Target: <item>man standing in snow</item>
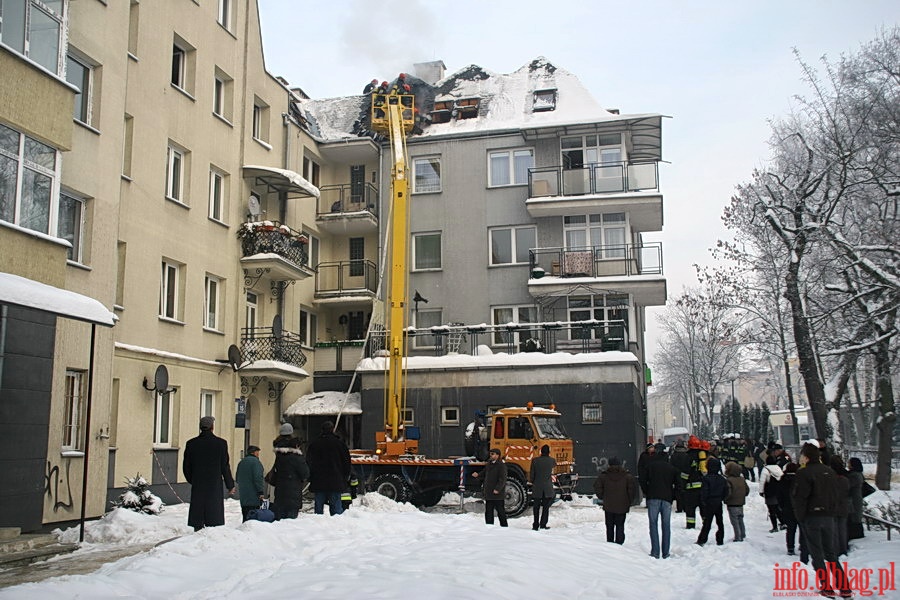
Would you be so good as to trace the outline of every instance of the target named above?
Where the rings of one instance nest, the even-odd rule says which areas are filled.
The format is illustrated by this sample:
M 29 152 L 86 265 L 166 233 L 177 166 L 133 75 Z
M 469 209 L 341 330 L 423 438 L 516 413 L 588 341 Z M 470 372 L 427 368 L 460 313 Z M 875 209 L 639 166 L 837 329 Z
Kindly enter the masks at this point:
M 594 490 L 598 498 L 603 501 L 603 506 L 607 541 L 619 544 L 624 544 L 625 538 L 624 526 L 627 513 L 628 513 L 636 495 L 636 486 L 634 477 L 622 468 L 621 461 L 618 457 L 611 457 L 608 463 L 609 467 L 606 471 L 600 474 L 594 484 Z
M 186 443 L 182 468 L 186 481 L 191 484 L 191 498 L 187 524 L 196 531 L 208 526 L 219 526 L 225 524 L 222 485 L 223 481 L 231 496 L 235 491 L 235 483 L 231 473 L 227 442 L 213 434 L 214 416 L 204 416 L 199 421 L 200 434 Z
M 677 468 L 670 464 L 667 458 L 664 444 L 659 443 L 656 447 L 653 459 L 651 460 L 641 483 L 641 488 L 647 490 L 647 505 L 651 544 L 651 551 L 650 555 L 654 558 L 668 558 L 670 553 L 671 521 L 671 508 L 680 474 Z M 661 546 L 658 524 L 661 520 L 662 540 Z
M 333 433 L 334 425 L 331 421 L 327 421 L 322 424 L 321 435 L 310 443 L 307 450 L 307 461 L 310 473 L 310 489 L 314 494 L 314 509 L 316 514 L 323 514 L 326 501 L 332 516 L 342 514 L 343 510 L 341 499 L 341 495 L 348 482 L 351 470 L 351 462 L 349 450 L 342 440 Z
M 529 481 L 532 485 L 533 515 L 533 530 L 544 529 L 549 529 L 548 523 L 549 509 L 555 497 L 555 490 L 553 486 L 552 476 L 557 464 L 555 459 L 550 456 L 550 445 L 544 444 L 541 448 L 539 456 L 532 459 L 529 472 Z
M 247 454 L 239 463 L 236 470 L 236 479 L 244 523 L 248 520 L 248 514 L 250 510 L 259 508 L 265 492 L 265 484 L 262 465 L 258 457 L 260 451 L 259 447 L 252 445 L 247 448 Z
M 483 495 L 485 503 L 485 523 L 492 526 L 494 519 L 494 512 L 496 511 L 500 526 L 507 527 L 507 517 L 505 509 L 505 489 L 507 477 L 507 466 L 501 459 L 500 449 L 492 448 L 489 454 L 489 461 L 480 476 L 483 478 Z M 473 473 L 473 477 L 479 478 L 479 473 Z

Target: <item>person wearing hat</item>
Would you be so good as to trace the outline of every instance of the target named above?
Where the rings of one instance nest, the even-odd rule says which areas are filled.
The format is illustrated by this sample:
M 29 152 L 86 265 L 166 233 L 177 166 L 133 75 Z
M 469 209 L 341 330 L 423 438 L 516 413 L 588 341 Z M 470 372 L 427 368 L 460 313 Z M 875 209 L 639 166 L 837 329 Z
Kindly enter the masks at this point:
M 485 523 L 492 526 L 494 520 L 495 511 L 501 527 L 508 527 L 505 507 L 505 491 L 507 476 L 507 466 L 501 458 L 501 451 L 496 448 L 491 448 L 489 452 L 489 460 L 481 474 L 476 472 L 471 475 L 476 478 L 482 477 L 483 485 L 483 495 L 485 503 Z
M 302 507 L 302 494 L 304 482 L 310 479 L 310 470 L 306 460 L 300 449 L 300 440 L 293 436 L 294 429 L 290 423 L 283 423 L 279 430 L 279 437 L 274 440 L 273 445 L 275 456 L 273 471 L 275 494 L 274 512 L 276 520 L 297 518 Z
M 307 451 L 307 456 L 310 472 L 310 489 L 314 494 L 314 509 L 316 514 L 323 514 L 326 501 L 332 516 L 342 514 L 343 508 L 341 501 L 341 495 L 347 484 L 351 473 L 351 463 L 349 450 L 342 440 L 334 433 L 334 422 L 327 421 L 322 424 L 320 436 L 309 444 Z
M 650 556 L 654 558 L 669 558 L 670 552 L 671 526 L 671 509 L 680 475 L 679 471 L 667 460 L 664 444 L 657 444 L 654 455 L 646 471 L 645 479 L 640 487 L 647 489 L 647 504 L 651 546 Z M 661 522 L 662 539 L 660 544 L 659 522 Z
M 611 457 L 608 462 L 608 469 L 599 475 L 594 484 L 594 490 L 597 496 L 603 503 L 607 542 L 620 544 L 624 544 L 625 538 L 625 532 L 624 527 L 626 516 L 636 496 L 636 485 L 635 478 L 622 467 L 622 461 L 617 457 Z
M 643 483 L 646 478 L 646 471 L 649 464 L 655 453 L 655 443 L 648 443 L 644 451 L 640 455 L 638 459 L 637 465 L 638 479 L 645 497 L 647 493 Z
M 237 465 L 235 476 L 244 523 L 248 520 L 248 514 L 250 510 L 259 508 L 264 497 L 265 491 L 264 470 L 259 457 L 260 448 L 251 444 L 247 449 L 245 457 Z
M 225 525 L 222 483 L 228 490 L 228 495 L 235 494 L 235 483 L 231 473 L 227 442 L 213 433 L 215 419 L 211 416 L 203 416 L 199 422 L 200 432 L 198 436 L 187 441 L 183 458 L 182 469 L 186 480 L 191 486 L 191 496 L 188 517 L 188 525 L 193 527 L 195 531 L 210 526 Z
M 548 523 L 549 509 L 555 497 L 556 492 L 553 485 L 552 476 L 557 464 L 555 459 L 550 456 L 550 446 L 545 444 L 541 447 L 540 456 L 532 458 L 529 471 L 529 482 L 532 487 L 533 517 L 533 530 L 544 529 L 549 529 Z

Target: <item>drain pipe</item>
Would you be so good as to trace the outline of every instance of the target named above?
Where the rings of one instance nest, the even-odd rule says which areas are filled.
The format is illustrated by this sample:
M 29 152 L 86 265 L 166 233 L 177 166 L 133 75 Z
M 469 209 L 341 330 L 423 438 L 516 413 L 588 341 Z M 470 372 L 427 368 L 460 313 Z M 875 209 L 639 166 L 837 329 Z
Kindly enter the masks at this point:
M 88 472 L 91 431 L 91 420 L 93 389 L 93 384 L 95 365 L 96 324 L 92 322 L 91 329 L 91 336 L 88 378 L 87 403 L 86 409 L 85 422 L 83 433 L 85 441 L 84 452 L 82 489 L 79 542 L 84 542 L 88 479 Z

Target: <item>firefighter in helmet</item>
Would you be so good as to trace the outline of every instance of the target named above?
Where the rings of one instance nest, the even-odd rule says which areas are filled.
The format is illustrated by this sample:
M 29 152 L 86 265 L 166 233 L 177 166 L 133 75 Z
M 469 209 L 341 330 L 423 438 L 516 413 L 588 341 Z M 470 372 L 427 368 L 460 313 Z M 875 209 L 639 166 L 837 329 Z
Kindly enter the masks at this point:
M 703 448 L 703 442 L 692 434 L 688 441 L 688 449 L 685 457 L 680 464 L 676 465 L 681 472 L 681 478 L 679 506 L 685 511 L 686 529 L 692 529 L 696 527 L 696 512 L 700 502 L 700 495 L 703 476 L 706 472 L 707 453 Z

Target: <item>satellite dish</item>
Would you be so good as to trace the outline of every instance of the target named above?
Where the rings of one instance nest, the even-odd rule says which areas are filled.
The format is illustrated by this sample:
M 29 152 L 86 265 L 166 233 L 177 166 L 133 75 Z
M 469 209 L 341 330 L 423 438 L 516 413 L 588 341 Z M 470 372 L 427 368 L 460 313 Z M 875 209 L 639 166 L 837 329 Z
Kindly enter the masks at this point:
M 253 218 L 258 217 L 261 213 L 260 205 L 257 196 L 251 194 L 248 201 L 248 211 Z
M 233 371 L 237 372 L 242 366 L 243 360 L 240 349 L 235 345 L 233 344 L 229 346 L 227 353 L 228 357 L 228 361 L 233 370 Z
M 159 393 L 168 393 L 169 376 L 166 366 L 161 364 L 156 369 L 154 380 L 155 390 Z
M 281 340 L 283 335 L 282 326 L 282 319 L 280 315 L 275 315 L 273 319 L 272 328 L 274 338 L 279 341 Z

